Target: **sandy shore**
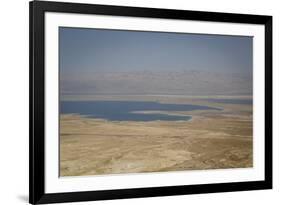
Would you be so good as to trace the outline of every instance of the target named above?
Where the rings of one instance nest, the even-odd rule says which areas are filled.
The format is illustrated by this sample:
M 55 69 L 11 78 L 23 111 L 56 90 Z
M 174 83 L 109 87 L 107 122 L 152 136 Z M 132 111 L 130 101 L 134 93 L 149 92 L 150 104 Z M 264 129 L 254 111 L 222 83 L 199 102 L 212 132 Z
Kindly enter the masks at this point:
M 67 176 L 94 175 L 106 174 L 148 172 L 171 171 L 227 168 L 235 168 L 252 167 L 252 109 L 250 105 L 236 105 L 213 103 L 208 103 L 198 100 L 185 99 L 177 103 L 189 103 L 213 106 L 223 108 L 223 111 L 213 111 L 209 110 L 205 111 L 178 112 L 174 113 L 192 115 L 192 121 L 164 121 L 142 122 L 112 122 L 104 120 L 87 118 L 79 115 L 62 114 L 60 117 L 60 176 Z

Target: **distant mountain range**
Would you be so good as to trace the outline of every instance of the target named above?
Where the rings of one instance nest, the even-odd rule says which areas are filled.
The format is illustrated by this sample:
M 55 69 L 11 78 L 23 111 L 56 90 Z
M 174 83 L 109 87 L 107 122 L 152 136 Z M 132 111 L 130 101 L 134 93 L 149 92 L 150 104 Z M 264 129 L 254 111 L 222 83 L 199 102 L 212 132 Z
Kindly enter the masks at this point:
M 60 80 L 61 95 L 65 95 L 69 94 L 73 95 L 88 94 L 109 94 L 121 94 L 128 95 L 132 94 L 141 95 L 154 95 L 152 94 L 170 95 L 174 94 L 181 95 L 252 95 L 252 76 L 248 75 L 225 73 L 219 73 L 199 71 L 189 71 L 163 72 L 139 71 L 137 72 L 109 72 L 111 73 L 101 72 L 91 73 L 84 75 L 78 73 L 74 76 L 65 76 L 61 73 Z

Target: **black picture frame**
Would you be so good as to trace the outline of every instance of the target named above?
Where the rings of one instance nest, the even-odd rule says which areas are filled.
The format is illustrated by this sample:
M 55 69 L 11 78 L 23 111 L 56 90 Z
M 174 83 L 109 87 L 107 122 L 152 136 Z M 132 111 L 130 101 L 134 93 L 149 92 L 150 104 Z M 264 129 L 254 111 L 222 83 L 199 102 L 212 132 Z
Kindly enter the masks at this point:
M 29 3 L 30 21 L 30 28 L 29 32 L 30 52 L 29 58 L 30 64 L 30 91 L 30 112 L 29 127 L 30 137 L 29 150 L 30 154 L 29 161 L 29 202 L 32 204 L 38 204 L 62 202 L 68 202 L 98 200 L 146 197 L 176 195 L 237 191 L 268 189 L 272 188 L 272 16 L 239 14 L 193 11 L 145 8 L 116 6 L 70 3 L 38 1 L 33 1 Z M 44 46 L 45 18 L 44 16 L 45 12 L 52 12 L 111 15 L 120 16 L 143 17 L 170 19 L 195 20 L 201 21 L 254 24 L 265 25 L 265 137 L 265 180 L 261 181 L 253 181 L 229 183 L 207 184 L 188 185 L 147 188 L 121 189 L 117 190 L 73 192 L 69 193 L 45 193 L 45 163 L 44 159 L 45 147 L 44 142 L 45 124 L 45 95 L 44 66 L 45 62 L 44 55 Z

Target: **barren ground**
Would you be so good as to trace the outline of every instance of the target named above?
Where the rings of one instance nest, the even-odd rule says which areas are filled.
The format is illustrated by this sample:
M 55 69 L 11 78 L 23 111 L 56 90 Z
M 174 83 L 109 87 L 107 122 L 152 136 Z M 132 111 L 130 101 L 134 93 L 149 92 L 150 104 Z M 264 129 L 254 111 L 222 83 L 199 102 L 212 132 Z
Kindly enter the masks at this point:
M 172 113 L 192 115 L 192 120 L 188 121 L 164 121 L 142 122 L 112 122 L 105 120 L 87 118 L 79 115 L 63 114 L 60 115 L 60 176 L 67 176 L 94 175 L 125 173 L 169 171 L 192 170 L 252 167 L 252 107 L 249 105 L 236 105 L 217 103 L 208 103 L 202 100 L 187 99 L 178 99 L 158 100 L 164 103 L 167 102 L 197 104 L 223 108 L 225 110 L 219 111 L 208 111 L 174 112 Z

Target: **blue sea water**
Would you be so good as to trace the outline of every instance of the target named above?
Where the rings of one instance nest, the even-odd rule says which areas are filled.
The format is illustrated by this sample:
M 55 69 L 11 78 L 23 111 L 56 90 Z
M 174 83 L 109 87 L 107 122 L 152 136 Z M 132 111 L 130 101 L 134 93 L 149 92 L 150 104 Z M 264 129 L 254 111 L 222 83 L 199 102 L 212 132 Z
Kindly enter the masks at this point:
M 136 113 L 132 112 L 139 111 L 181 111 L 204 110 L 219 110 L 221 109 L 205 106 L 186 104 L 167 104 L 155 102 L 131 101 L 60 101 L 60 113 L 65 114 L 69 113 L 84 115 L 91 118 L 99 118 L 108 120 L 113 121 L 152 121 L 159 120 L 170 121 L 189 120 L 193 117 L 189 116 L 172 115 L 151 113 L 152 114 Z

